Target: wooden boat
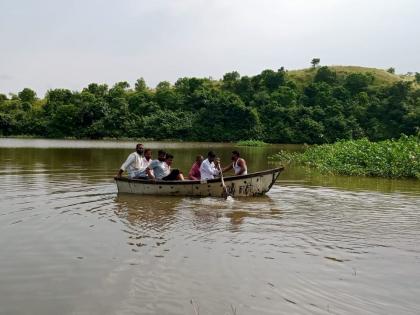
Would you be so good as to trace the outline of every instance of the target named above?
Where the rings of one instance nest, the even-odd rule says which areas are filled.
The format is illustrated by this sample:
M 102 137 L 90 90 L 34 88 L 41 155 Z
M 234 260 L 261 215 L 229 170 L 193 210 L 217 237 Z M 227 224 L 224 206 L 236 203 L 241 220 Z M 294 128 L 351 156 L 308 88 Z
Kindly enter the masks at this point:
M 119 193 L 128 193 L 144 195 L 159 195 L 182 196 L 195 196 L 204 197 L 208 196 L 219 197 L 224 197 L 225 191 L 222 185 L 221 178 L 206 180 L 164 181 L 160 180 L 156 181 L 137 179 L 130 179 L 123 177 L 115 178 Z M 262 195 L 269 191 L 284 168 L 277 168 L 253 173 L 246 175 L 224 177 L 225 184 L 228 192 L 232 197 L 256 196 Z

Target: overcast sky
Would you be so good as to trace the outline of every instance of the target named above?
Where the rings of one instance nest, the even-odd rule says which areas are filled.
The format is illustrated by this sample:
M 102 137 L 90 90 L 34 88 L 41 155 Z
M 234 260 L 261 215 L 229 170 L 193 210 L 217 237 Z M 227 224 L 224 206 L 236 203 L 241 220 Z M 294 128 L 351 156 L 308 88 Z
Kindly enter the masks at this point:
M 78 90 L 92 82 L 112 84 L 118 81 L 127 81 L 132 84 L 138 77 L 144 77 L 148 85 L 153 87 L 160 81 L 167 80 L 173 82 L 179 77 L 190 76 L 220 78 L 224 73 L 235 70 L 244 75 L 253 75 L 270 68 L 275 70 L 282 66 L 291 69 L 308 67 L 313 57 L 319 57 L 323 65 L 358 65 L 382 68 L 395 67 L 398 73 L 420 71 L 420 1 L 414 0 L 195 0 L 64 0 L 0 0 L 0 93 L 18 92 L 25 87 L 34 88 L 40 97 L 50 88 L 66 88 Z

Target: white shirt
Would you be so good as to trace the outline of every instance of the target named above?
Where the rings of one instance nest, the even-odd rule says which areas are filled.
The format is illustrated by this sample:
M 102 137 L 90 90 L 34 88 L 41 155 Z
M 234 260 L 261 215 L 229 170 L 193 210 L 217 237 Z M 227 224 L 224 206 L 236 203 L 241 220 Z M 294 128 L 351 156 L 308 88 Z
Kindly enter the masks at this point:
M 150 163 L 149 167 L 153 172 L 154 175 L 156 179 L 161 179 L 169 175 L 171 170 L 170 171 L 170 166 L 164 161 L 154 160 Z
M 136 152 L 132 152 L 128 157 L 126 161 L 121 165 L 120 169 L 124 171 L 127 171 L 128 175 L 130 176 L 141 171 L 143 171 L 149 166 L 150 162 L 150 161 L 145 160 L 147 159 L 142 156 L 141 156 Z
M 215 175 L 219 175 L 219 173 L 220 173 L 218 169 L 216 169 L 214 162 L 212 162 L 210 163 L 208 159 L 205 159 L 202 163 L 200 167 L 201 178 L 202 180 L 213 179 Z

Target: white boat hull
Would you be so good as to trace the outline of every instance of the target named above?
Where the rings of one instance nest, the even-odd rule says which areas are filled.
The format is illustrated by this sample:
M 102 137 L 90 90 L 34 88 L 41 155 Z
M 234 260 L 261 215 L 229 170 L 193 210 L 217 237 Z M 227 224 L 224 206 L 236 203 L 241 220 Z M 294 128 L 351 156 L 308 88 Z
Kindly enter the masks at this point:
M 218 197 L 223 197 L 225 193 L 220 178 L 204 181 L 192 181 L 188 180 L 182 181 L 154 181 L 148 180 L 130 179 L 122 177 L 115 179 L 119 193 L 127 193 L 143 195 L 159 195 L 182 196 L 192 196 L 205 197 L 209 196 Z M 284 168 L 277 168 L 275 169 L 239 176 L 230 176 L 224 178 L 228 193 L 233 197 L 243 197 L 263 195 L 268 192 Z

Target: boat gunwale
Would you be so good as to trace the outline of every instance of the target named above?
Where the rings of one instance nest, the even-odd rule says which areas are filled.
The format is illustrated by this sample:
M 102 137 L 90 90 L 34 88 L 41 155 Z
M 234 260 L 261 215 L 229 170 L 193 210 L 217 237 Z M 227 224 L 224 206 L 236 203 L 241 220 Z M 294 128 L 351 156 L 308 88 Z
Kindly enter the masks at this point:
M 152 181 L 154 180 L 134 179 L 130 179 L 126 177 L 114 177 L 115 180 L 140 184 L 159 185 L 184 185 L 205 184 L 216 183 L 221 182 L 221 178 L 212 179 L 206 180 L 186 180 L 182 181 L 178 180 L 158 180 Z M 277 168 L 271 169 L 252 173 L 245 175 L 232 176 L 224 177 L 224 181 L 227 182 L 255 177 L 258 176 L 262 176 L 275 173 L 275 172 L 279 172 L 278 176 L 284 169 L 284 167 L 279 167 Z

